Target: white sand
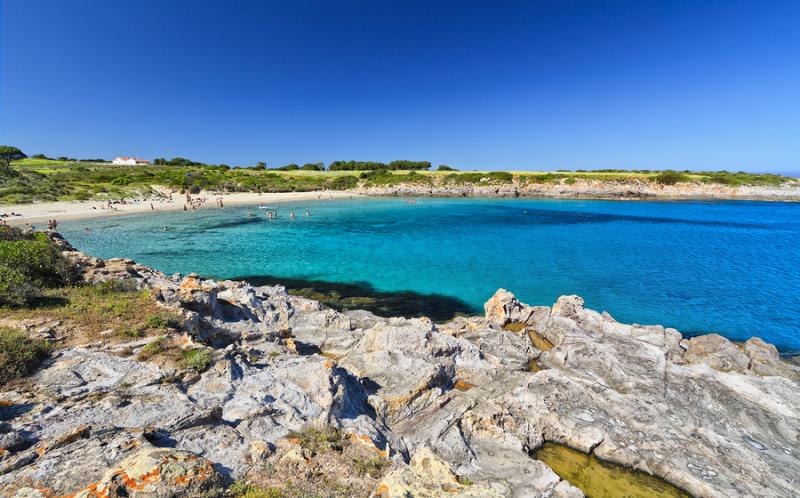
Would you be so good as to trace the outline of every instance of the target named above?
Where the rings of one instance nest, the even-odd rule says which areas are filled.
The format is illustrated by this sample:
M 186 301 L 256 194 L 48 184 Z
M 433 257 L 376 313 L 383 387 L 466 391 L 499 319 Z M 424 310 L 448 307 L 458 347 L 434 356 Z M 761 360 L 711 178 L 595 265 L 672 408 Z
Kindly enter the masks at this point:
M 97 217 L 182 210 L 185 203 L 185 195 L 174 193 L 172 202 L 157 199 L 121 204 L 112 204 L 113 210 L 106 209 L 107 203 L 102 201 L 64 201 L 0 206 L 0 213 L 9 214 L 13 212 L 22 215 L 3 218 L 9 225 L 22 225 L 26 223 L 46 223 L 49 219 L 64 220 L 85 219 Z M 193 198 L 207 198 L 206 202 L 197 210 L 212 209 L 219 209 L 215 200 L 221 196 L 224 206 L 270 204 L 294 201 L 357 197 L 357 193 L 336 191 L 316 191 L 314 192 L 259 193 L 235 193 L 219 194 L 212 192 L 204 192 L 192 195 Z

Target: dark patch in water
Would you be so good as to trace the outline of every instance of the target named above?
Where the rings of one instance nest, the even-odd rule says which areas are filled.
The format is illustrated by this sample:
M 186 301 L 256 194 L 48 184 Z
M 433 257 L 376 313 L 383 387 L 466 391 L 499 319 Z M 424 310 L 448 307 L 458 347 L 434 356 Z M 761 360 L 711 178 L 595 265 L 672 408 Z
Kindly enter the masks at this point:
M 247 217 L 249 218 L 238 219 L 211 225 L 202 227 L 205 230 L 214 229 L 235 227 L 249 224 L 260 223 L 264 221 L 262 218 L 254 217 Z
M 578 211 L 565 211 L 536 208 L 522 208 L 514 209 L 514 217 L 509 216 L 507 212 L 508 208 L 504 206 L 501 211 L 502 219 L 495 220 L 505 222 L 516 220 L 519 224 L 558 225 L 623 222 L 662 224 L 680 224 L 698 226 L 713 226 L 748 229 L 768 229 L 772 228 L 769 224 L 687 219 L 663 217 L 642 216 Z M 491 214 L 484 219 L 492 220 Z
M 209 254 L 219 252 L 217 251 L 198 249 L 193 246 L 182 251 L 176 250 L 157 250 L 141 252 L 136 256 L 151 256 L 174 257 L 193 257 L 200 253 L 205 253 Z
M 425 316 L 436 322 L 444 322 L 457 316 L 475 314 L 476 310 L 460 299 L 440 294 L 423 294 L 411 291 L 382 292 L 375 289 L 370 283 L 364 282 L 341 283 L 297 278 L 285 278 L 269 276 L 244 276 L 231 278 L 235 280 L 244 280 L 254 285 L 284 285 L 291 294 L 307 297 L 317 300 L 335 309 L 341 310 L 352 309 L 362 309 L 384 317 L 402 316 L 407 318 Z

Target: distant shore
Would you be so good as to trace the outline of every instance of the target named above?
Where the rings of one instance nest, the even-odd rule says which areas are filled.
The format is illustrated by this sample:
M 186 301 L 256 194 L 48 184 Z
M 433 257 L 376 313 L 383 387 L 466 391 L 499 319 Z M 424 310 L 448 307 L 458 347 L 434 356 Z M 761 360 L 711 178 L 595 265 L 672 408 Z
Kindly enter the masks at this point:
M 425 185 L 406 183 L 393 185 L 360 187 L 357 191 L 364 195 L 375 196 L 428 197 L 481 197 L 504 198 L 530 198 L 620 200 L 745 200 L 795 202 L 800 201 L 800 181 L 794 180 L 778 186 L 750 185 L 731 186 L 711 183 L 685 182 L 667 185 L 647 180 L 603 180 L 578 178 L 570 182 L 563 181 L 542 183 L 516 182 L 490 185 L 472 184 L 450 185 Z
M 99 200 L 85 201 L 62 201 L 0 206 L 0 213 L 9 214 L 13 212 L 17 215 L 4 218 L 9 225 L 37 224 L 52 219 L 59 221 L 96 218 L 101 217 L 183 210 L 186 204 L 188 210 L 193 209 L 186 202 L 185 194 L 173 193 L 172 200 L 161 198 L 130 200 L 123 203 L 115 202 L 111 204 L 112 209 L 108 209 L 108 202 Z M 193 199 L 207 199 L 197 210 L 218 209 L 217 199 L 221 199 L 224 206 L 257 205 L 261 203 L 265 205 L 296 201 L 350 198 L 361 194 L 355 192 L 339 191 L 313 191 L 309 192 L 255 193 L 226 193 L 204 192 L 192 195 Z
M 800 202 L 800 182 L 794 181 L 782 186 L 731 186 L 703 183 L 681 183 L 673 185 L 661 185 L 651 181 L 605 181 L 580 179 L 571 183 L 515 183 L 486 185 L 424 185 L 409 183 L 381 186 L 362 186 L 349 190 L 327 190 L 299 192 L 262 193 L 250 192 L 222 193 L 207 191 L 192 195 L 192 199 L 206 199 L 197 209 L 218 208 L 218 198 L 225 206 L 268 204 L 296 201 L 351 198 L 355 196 L 386 197 L 430 197 L 535 198 L 605 200 L 743 200 L 793 202 Z M 112 202 L 110 210 L 107 200 L 45 202 L 0 206 L 0 214 L 16 214 L 3 219 L 12 225 L 45 222 L 50 219 L 69 220 L 152 212 L 182 210 L 187 205 L 185 195 L 174 191 L 168 199 L 168 190 L 159 186 L 163 196 Z

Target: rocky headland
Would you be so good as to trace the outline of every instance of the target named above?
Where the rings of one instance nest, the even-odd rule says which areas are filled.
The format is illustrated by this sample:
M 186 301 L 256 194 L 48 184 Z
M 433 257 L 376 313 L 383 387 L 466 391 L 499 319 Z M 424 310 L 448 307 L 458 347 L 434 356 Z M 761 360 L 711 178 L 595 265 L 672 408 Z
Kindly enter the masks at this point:
M 555 442 L 658 477 L 697 497 L 800 496 L 800 368 L 782 361 L 774 347 L 756 338 L 737 345 L 716 334 L 686 338 L 673 328 L 618 323 L 611 315 L 584 308 L 579 296 L 563 296 L 551 307 L 527 306 L 502 288 L 485 303 L 485 316 L 460 317 L 440 325 L 424 318 L 385 318 L 363 311 L 338 312 L 310 299 L 288 295 L 284 288 L 161 273 L 123 258 L 105 261 L 83 255 L 61 242 L 87 283 L 120 282 L 148 292 L 160 305 L 181 318 L 169 333 L 120 342 L 97 340 L 79 344 L 63 340 L 72 333 L 63 323 L 22 320 L 13 325 L 61 346 L 32 376 L 0 387 L 0 496 L 16 498 L 238 496 L 232 489 L 295 489 L 289 496 L 464 497 L 580 497 L 584 493 L 531 455 L 546 442 Z M 190 369 L 158 351 L 205 351 L 208 361 Z
M 580 178 L 547 182 L 532 182 L 516 176 L 511 182 L 497 183 L 487 177 L 480 183 L 421 183 L 408 182 L 384 186 L 362 185 L 355 190 L 360 194 L 374 196 L 435 197 L 469 197 L 593 199 L 623 200 L 751 200 L 774 201 L 800 201 L 800 181 L 795 179 L 778 186 L 750 185 L 733 186 L 715 183 L 687 182 L 664 184 L 646 178 L 621 180 Z

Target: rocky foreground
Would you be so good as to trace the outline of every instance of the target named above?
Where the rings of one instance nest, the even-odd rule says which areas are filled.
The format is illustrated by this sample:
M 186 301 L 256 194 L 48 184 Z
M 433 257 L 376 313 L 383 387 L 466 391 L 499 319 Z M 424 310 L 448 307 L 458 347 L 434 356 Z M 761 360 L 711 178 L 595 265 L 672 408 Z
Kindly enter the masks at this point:
M 128 260 L 102 261 L 69 251 L 90 283 L 121 279 L 152 292 L 158 302 L 180 314 L 182 322 L 174 334 L 117 344 L 101 341 L 59 350 L 33 377 L 0 393 L 0 497 L 137 497 L 222 496 L 233 481 L 264 483 L 322 483 L 319 496 L 337 495 L 332 482 L 354 495 L 386 497 L 580 497 L 583 493 L 529 454 L 546 441 L 557 442 L 659 476 L 698 497 L 800 496 L 800 370 L 780 360 L 775 348 L 754 337 L 741 346 L 714 334 L 685 339 L 675 329 L 617 323 L 610 315 L 586 309 L 580 296 L 563 296 L 551 307 L 529 307 L 501 289 L 485 304 L 485 317 L 458 318 L 441 325 L 426 319 L 384 318 L 362 311 L 337 312 L 309 299 L 288 295 L 283 287 L 253 287 L 247 283 L 165 275 Z M 206 371 L 182 370 L 166 359 L 143 360 L 139 353 L 155 340 L 168 340 L 178 348 L 208 348 L 212 363 Z M 314 427 L 341 433 L 342 451 L 314 451 L 297 435 Z M 33 332 L 56 341 L 67 332 L 58 324 L 26 324 Z M 350 462 L 366 462 L 358 473 L 342 463 L 345 454 Z

